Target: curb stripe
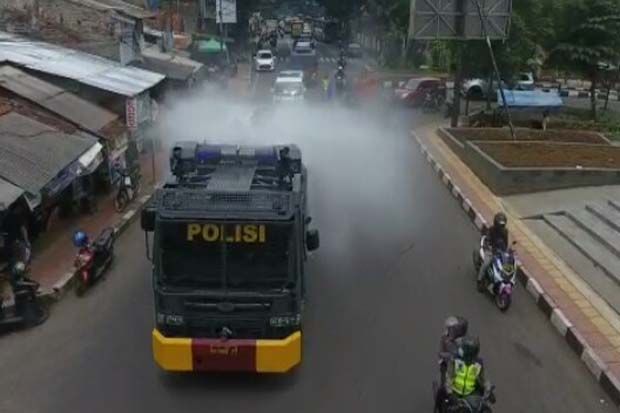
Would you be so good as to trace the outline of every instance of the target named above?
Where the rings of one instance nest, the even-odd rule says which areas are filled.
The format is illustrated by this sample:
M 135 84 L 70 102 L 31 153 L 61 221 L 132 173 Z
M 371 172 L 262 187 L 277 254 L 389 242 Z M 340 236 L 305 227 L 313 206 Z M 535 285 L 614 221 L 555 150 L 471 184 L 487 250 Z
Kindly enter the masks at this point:
M 600 380 L 601 374 L 606 368 L 605 364 L 600 359 L 589 346 L 588 346 L 582 354 L 581 359 L 586 365 L 594 376 L 595 376 L 597 380 Z
M 560 335 L 564 337 L 567 344 L 584 363 L 616 406 L 620 405 L 620 380 L 608 372 L 606 364 L 586 343 L 586 341 L 572 323 L 557 306 L 551 297 L 546 294 L 544 290 L 536 280 L 530 276 L 526 268 L 519 263 L 517 278 L 534 299 L 536 305 L 545 315 Z M 412 131 L 411 133 L 429 163 L 437 173 L 442 183 L 459 202 L 475 227 L 481 232 L 487 228 L 487 223 L 483 216 L 478 212 L 468 199 L 464 198 L 461 190 L 452 180 L 450 175 L 445 172 L 441 166 L 430 154 L 417 135 Z M 562 91 L 563 94 L 569 91 Z
M 537 281 L 532 278 L 529 278 L 526 285 L 526 289 L 535 300 L 538 301 L 539 299 L 543 294 L 542 288 L 540 286 Z
M 572 327 L 572 323 L 568 320 L 560 309 L 557 308 L 553 310 L 550 320 L 553 325 L 554 325 L 560 334 L 560 335 L 565 336 L 568 329 Z

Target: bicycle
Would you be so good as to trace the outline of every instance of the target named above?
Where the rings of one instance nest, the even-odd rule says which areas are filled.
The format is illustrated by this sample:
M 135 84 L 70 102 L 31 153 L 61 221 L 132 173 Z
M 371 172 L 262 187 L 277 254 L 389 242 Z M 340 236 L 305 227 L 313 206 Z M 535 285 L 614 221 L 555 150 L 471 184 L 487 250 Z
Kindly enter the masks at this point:
M 132 201 L 136 199 L 140 191 L 140 176 L 138 173 L 134 179 L 128 173 L 121 173 L 118 190 L 114 200 L 114 207 L 117 212 L 123 212 Z

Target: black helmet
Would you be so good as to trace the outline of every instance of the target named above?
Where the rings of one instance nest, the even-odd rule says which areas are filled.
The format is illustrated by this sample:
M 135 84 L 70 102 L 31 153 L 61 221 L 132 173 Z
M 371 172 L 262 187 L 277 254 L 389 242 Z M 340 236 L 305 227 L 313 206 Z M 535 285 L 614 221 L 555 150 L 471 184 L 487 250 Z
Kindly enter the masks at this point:
M 463 359 L 466 363 L 470 363 L 474 361 L 479 355 L 480 347 L 479 338 L 470 336 L 466 336 L 459 339 L 458 346 L 458 354 L 459 358 Z
M 468 327 L 468 322 L 465 318 L 458 316 L 450 316 L 446 318 L 444 324 L 445 330 L 444 334 L 453 340 L 457 339 L 466 335 Z
M 494 217 L 494 221 L 493 219 L 494 226 L 501 227 L 505 227 L 507 223 L 507 216 L 502 212 L 498 212 Z

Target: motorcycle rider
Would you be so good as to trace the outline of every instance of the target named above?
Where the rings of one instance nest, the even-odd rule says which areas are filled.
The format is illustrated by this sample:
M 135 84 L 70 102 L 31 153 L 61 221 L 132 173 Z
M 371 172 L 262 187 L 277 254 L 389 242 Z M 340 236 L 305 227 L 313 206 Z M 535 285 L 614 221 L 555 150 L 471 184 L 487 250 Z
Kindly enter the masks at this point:
M 491 391 L 490 383 L 485 380 L 484 373 L 485 373 L 483 360 L 479 357 L 480 345 L 478 338 L 469 336 L 465 336 L 458 339 L 458 348 L 456 356 L 448 363 L 444 391 L 446 396 L 443 400 L 448 402 L 448 406 L 452 405 L 458 398 L 466 398 L 473 395 L 489 395 Z
M 508 245 L 507 217 L 503 212 L 499 212 L 494 216 L 493 225 L 488 230 L 486 237 L 487 244 L 485 247 L 485 255 L 477 277 L 479 291 L 484 291 L 483 280 L 488 268 L 491 264 L 496 251 L 504 251 Z
M 338 66 L 338 68 L 335 75 L 336 85 L 336 89 L 339 94 L 343 92 L 345 88 L 346 80 L 344 69 L 342 66 Z
M 438 406 L 446 396 L 445 392 L 443 390 L 445 385 L 447 368 L 450 361 L 457 356 L 458 344 L 458 340 L 467 334 L 468 326 L 468 322 L 464 317 L 456 316 L 448 316 L 444 323 L 444 331 L 440 339 L 439 352 L 440 382 L 439 390 L 437 394 L 436 402 Z
M 448 316 L 444 323 L 444 331 L 440 340 L 440 357 L 443 359 L 449 358 L 457 354 L 458 346 L 457 340 L 467 334 L 468 326 L 468 321 L 464 317 L 456 316 Z
M 74 233 L 73 238 L 73 243 L 75 247 L 80 249 L 80 251 L 84 249 L 86 249 L 90 247 L 90 243 L 88 235 L 83 231 L 77 231 Z

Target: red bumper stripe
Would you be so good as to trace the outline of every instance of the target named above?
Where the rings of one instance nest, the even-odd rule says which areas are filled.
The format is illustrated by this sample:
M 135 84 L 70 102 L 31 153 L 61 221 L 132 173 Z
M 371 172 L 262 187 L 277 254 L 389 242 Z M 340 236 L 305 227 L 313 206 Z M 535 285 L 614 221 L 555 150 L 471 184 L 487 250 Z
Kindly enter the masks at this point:
M 192 339 L 192 362 L 194 371 L 256 371 L 256 340 L 228 340 L 224 341 L 217 339 Z

